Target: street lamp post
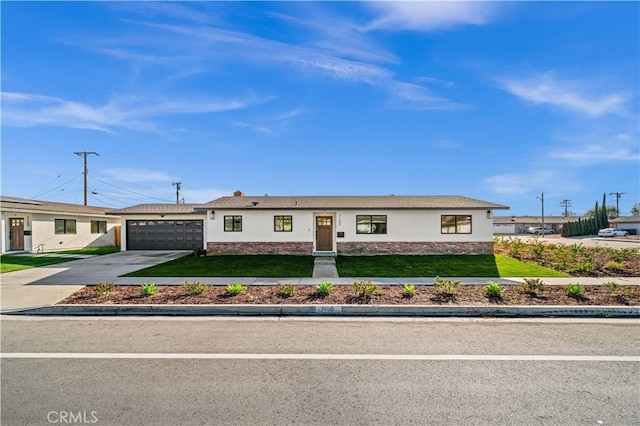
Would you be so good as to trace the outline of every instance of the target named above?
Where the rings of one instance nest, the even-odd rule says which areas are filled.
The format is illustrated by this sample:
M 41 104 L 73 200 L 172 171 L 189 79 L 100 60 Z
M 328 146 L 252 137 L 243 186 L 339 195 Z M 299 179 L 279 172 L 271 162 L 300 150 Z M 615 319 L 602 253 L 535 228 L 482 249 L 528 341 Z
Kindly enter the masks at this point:
M 541 200 L 541 222 L 543 237 L 544 235 L 545 230 L 544 215 L 544 192 L 543 194 L 542 192 L 540 197 L 535 197 Z

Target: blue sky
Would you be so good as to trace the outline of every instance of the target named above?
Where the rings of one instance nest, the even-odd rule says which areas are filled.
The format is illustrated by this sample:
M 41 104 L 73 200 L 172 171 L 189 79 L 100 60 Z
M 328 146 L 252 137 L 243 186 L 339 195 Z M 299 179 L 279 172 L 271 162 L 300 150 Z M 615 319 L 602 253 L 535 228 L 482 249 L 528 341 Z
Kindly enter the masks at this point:
M 581 215 L 606 193 L 624 192 L 619 205 L 623 215 L 639 200 L 639 147 L 640 3 L 634 2 L 149 2 L 2 2 L 2 195 L 82 204 L 82 160 L 74 151 L 96 151 L 100 156 L 89 156 L 89 204 L 119 207 L 148 202 L 176 202 L 173 182 L 182 181 L 182 196 L 187 203 L 206 202 L 239 189 L 249 194 L 292 195 L 464 195 L 511 206 L 510 214 L 540 214 L 540 193 L 545 192 L 545 214 L 561 214 L 560 201 L 570 198 L 572 211 Z

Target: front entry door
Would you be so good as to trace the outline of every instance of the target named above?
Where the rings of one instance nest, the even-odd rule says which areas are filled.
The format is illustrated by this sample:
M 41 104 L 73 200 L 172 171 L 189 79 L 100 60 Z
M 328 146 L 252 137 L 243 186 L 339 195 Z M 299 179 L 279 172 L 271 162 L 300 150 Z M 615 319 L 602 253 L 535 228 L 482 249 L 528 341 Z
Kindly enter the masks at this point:
M 316 216 L 316 251 L 333 251 L 333 217 L 329 216 Z
M 10 251 L 24 250 L 24 218 L 10 218 Z

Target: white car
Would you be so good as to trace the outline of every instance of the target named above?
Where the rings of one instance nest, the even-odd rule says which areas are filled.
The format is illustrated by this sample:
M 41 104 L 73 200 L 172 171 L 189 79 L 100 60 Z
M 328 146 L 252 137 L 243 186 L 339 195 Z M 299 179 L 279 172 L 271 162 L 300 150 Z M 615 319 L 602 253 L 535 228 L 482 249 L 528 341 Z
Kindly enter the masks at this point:
M 540 227 L 529 227 L 528 229 L 527 227 L 527 232 L 531 234 L 552 234 L 556 232 L 553 229 L 545 227 L 546 228 Z
M 606 228 L 599 231 L 598 232 L 598 236 L 601 237 L 610 237 L 623 236 L 627 236 L 629 232 L 621 229 L 613 228 Z

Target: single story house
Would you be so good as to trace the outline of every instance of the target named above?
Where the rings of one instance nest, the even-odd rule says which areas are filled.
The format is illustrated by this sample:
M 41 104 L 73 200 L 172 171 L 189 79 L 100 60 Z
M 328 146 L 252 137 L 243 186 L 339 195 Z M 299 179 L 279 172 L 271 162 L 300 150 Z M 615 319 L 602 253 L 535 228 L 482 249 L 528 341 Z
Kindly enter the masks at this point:
M 32 252 L 119 245 L 120 218 L 115 216 L 106 214 L 111 208 L 87 206 L 0 196 L 1 226 L 1 234 L 0 241 L 2 253 L 17 251 L 23 251 Z
M 202 205 L 141 205 L 113 211 L 122 217 L 123 250 L 142 249 L 203 248 L 210 254 L 291 254 L 295 255 L 326 254 L 364 255 L 385 254 L 478 253 L 493 253 L 493 210 L 509 209 L 507 206 L 460 196 L 248 196 L 237 190 L 233 196 L 222 197 Z
M 542 226 L 542 216 L 494 216 L 493 221 L 493 233 L 498 235 L 513 234 L 523 234 L 527 232 L 527 228 Z M 553 229 L 555 232 L 560 233 L 565 223 L 572 221 L 577 221 L 578 217 L 550 216 L 544 216 L 544 227 Z
M 206 211 L 195 209 L 199 206 L 195 204 L 141 204 L 109 212 L 120 217 L 122 231 L 121 250 L 189 250 L 206 248 L 206 243 L 204 239 L 206 223 Z
M 640 217 L 630 216 L 623 216 L 612 219 L 609 218 L 610 226 L 628 231 L 630 235 L 640 235 Z

